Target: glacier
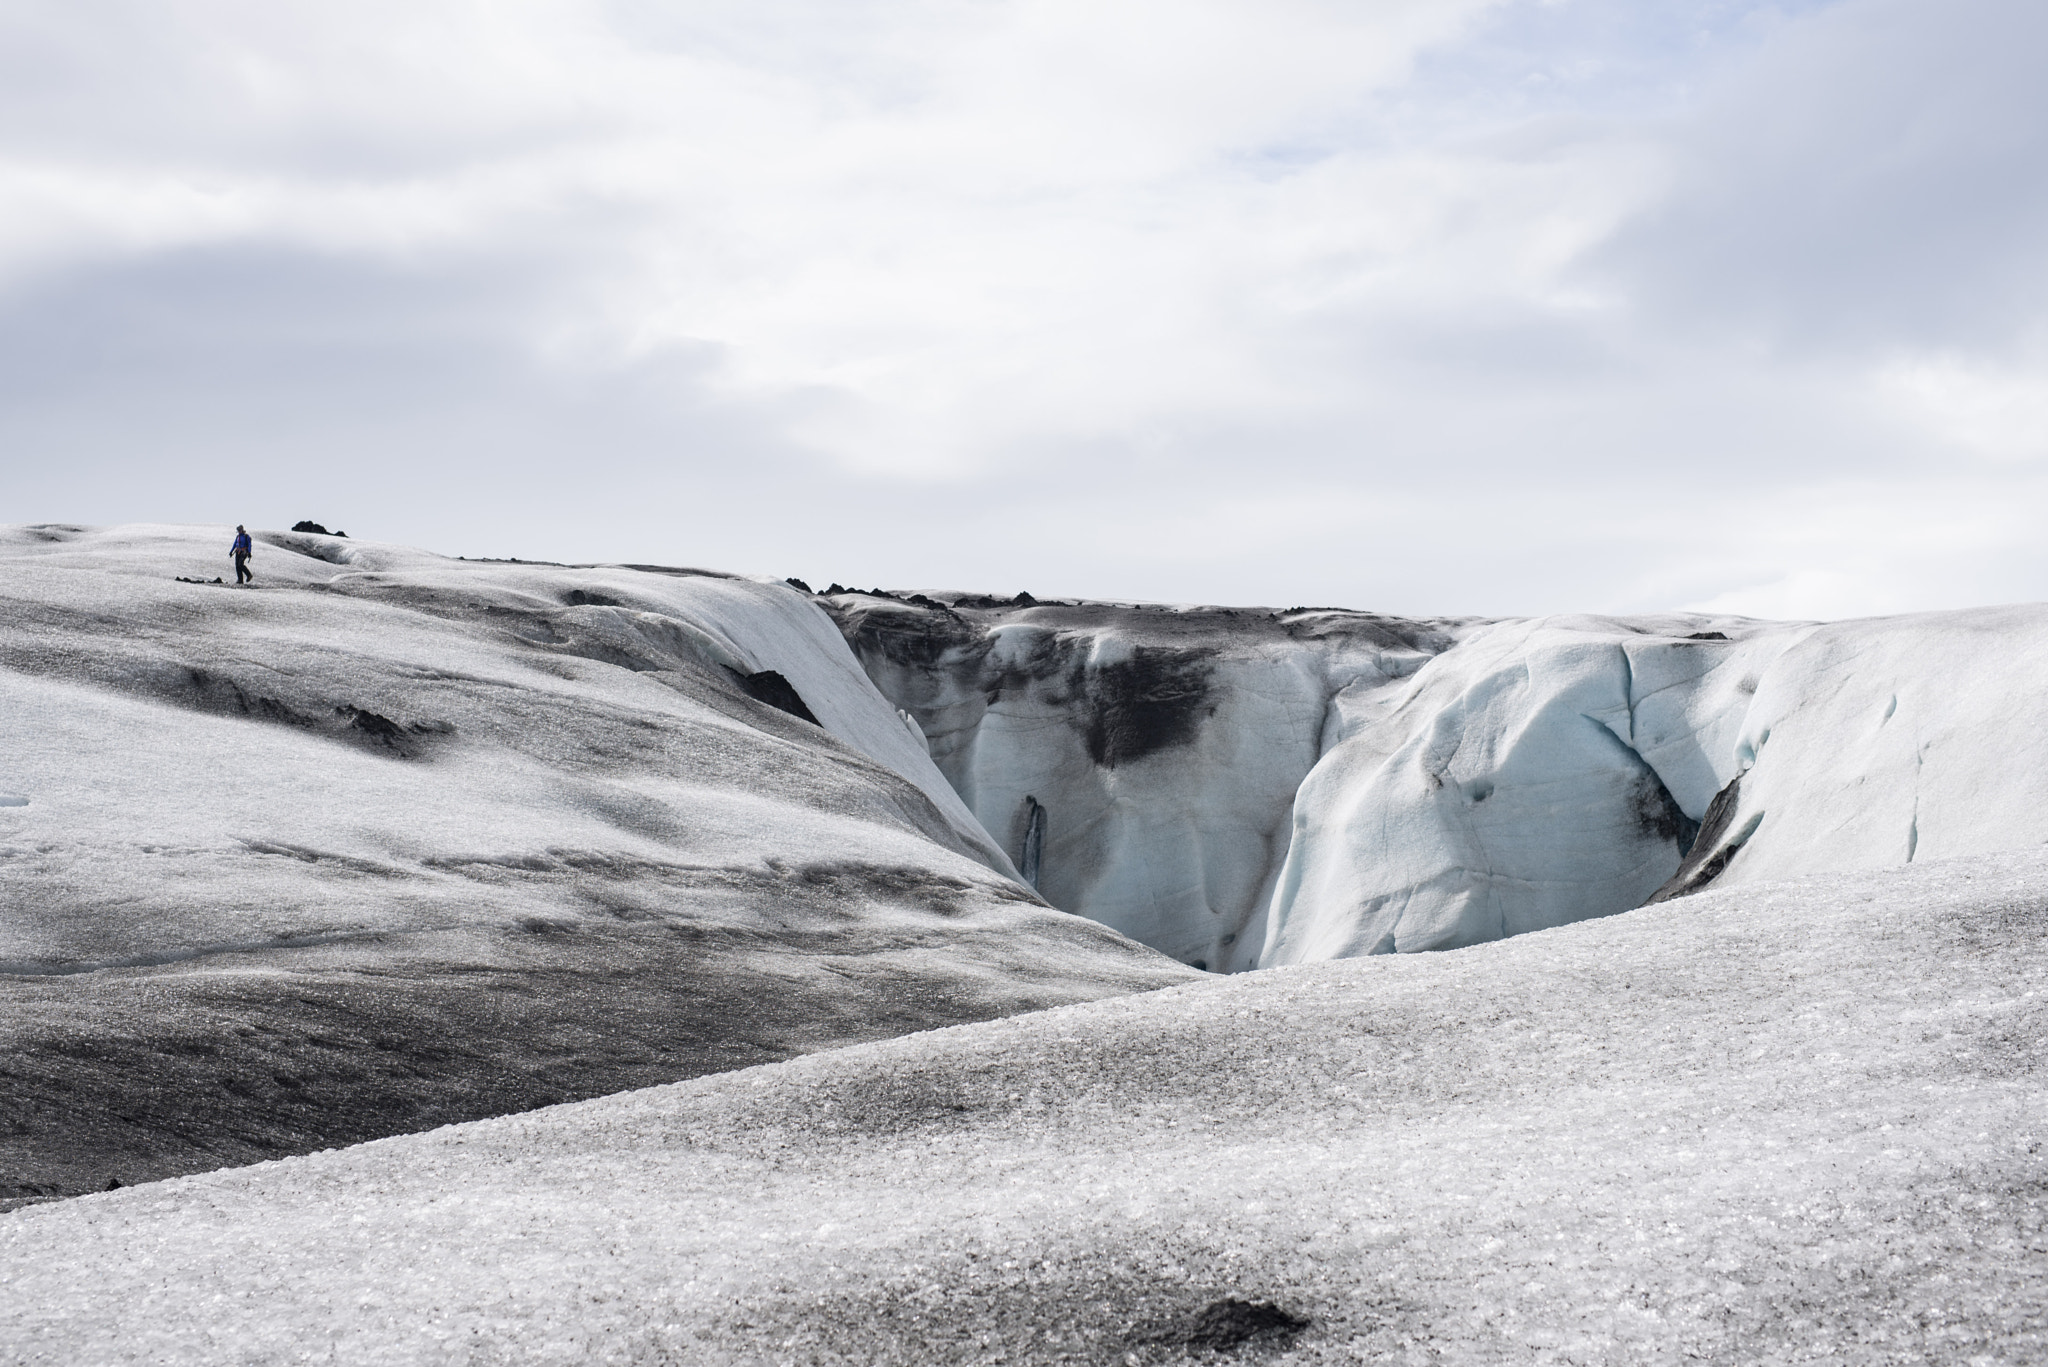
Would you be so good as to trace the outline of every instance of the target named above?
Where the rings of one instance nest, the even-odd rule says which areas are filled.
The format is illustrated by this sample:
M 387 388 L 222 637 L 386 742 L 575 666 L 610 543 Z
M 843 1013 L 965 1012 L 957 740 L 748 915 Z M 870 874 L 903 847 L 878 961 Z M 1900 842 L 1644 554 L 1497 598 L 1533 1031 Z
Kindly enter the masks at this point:
M 1377 953 L 1448 949 L 1622 911 L 1698 889 L 2018 848 L 2048 841 L 2048 778 L 2015 738 L 2035 733 L 2048 691 L 2048 608 L 2019 606 L 1831 623 L 1771 623 L 1714 615 L 1407 620 L 1334 609 L 1267 610 L 998 600 L 981 595 L 828 592 L 824 600 L 879 690 L 916 720 L 939 767 L 990 834 L 1032 871 L 1045 897 L 1207 971 L 1231 971 Z
M 2038 1361 L 2047 1345 L 2042 1086 L 2048 792 L 2037 755 L 2048 610 L 2022 606 L 1821 624 L 1690 614 L 1500 620 L 842 590 L 684 567 L 468 561 L 308 531 L 258 533 L 255 588 L 219 585 L 220 528 L 0 528 L 0 1362 L 1178 1362 L 1236 1353 L 1268 1361 Z
M 858 665 L 824 613 L 786 584 L 701 571 L 467 562 L 377 543 L 308 534 L 259 533 L 253 589 L 215 584 L 230 533 L 196 527 L 0 529 L 0 1205 L 254 1161 L 787 1057 L 803 1051 L 1182 981 L 1191 971 L 1032 896 Z
M 539 1111 L 25 1209 L 0 1218 L 0 1361 L 170 1366 L 227 1362 L 860 1364 L 1499 1363 L 2024 1364 L 2048 1357 L 2043 1037 L 2048 1037 L 2048 854 L 2031 851 L 1728 889 L 1450 953 L 1327 960 L 936 1030 Z M 1229 1305 L 1270 1305 L 1307 1324 L 1288 1339 L 1200 1344 L 1195 1333 Z

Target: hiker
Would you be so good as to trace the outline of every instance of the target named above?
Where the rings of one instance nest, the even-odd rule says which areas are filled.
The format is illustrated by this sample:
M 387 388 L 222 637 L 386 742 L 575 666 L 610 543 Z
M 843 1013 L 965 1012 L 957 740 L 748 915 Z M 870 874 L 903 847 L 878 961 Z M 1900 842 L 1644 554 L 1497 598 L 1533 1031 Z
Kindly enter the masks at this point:
M 244 526 L 238 524 L 236 537 L 233 543 L 230 554 L 234 562 L 238 585 L 253 580 L 253 574 L 247 566 L 253 548 L 251 539 Z

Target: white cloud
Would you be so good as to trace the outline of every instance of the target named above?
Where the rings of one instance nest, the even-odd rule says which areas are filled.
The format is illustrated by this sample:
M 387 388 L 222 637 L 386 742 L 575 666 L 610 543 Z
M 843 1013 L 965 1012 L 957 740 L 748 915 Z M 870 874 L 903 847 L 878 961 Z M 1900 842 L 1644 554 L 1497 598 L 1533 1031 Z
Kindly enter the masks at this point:
M 2026 349 L 2017 361 L 1939 353 L 1900 361 L 1882 369 L 1878 381 L 1881 393 L 1910 419 L 1917 419 L 1944 445 L 2002 461 L 2021 462 L 2048 459 L 2048 354 L 2039 346 Z
M 364 6 L 176 5 L 143 21 L 145 43 L 102 53 L 54 22 L 42 36 L 113 109 L 66 94 L 18 101 L 0 186 L 11 230 L 0 242 L 0 279 L 83 259 L 223 241 L 393 254 L 517 249 L 574 258 L 586 293 L 560 302 L 575 318 L 534 318 L 535 334 L 633 355 L 677 340 L 722 347 L 730 383 L 751 394 L 825 390 L 840 396 L 811 439 L 864 469 L 939 472 L 1035 438 L 1125 431 L 1178 406 L 1283 399 L 1220 307 L 1219 285 L 1273 292 L 1273 248 L 1247 234 L 1285 212 L 1292 177 L 1270 173 L 1273 145 L 1317 136 L 1403 72 L 1420 45 L 1451 33 L 1487 1 L 1245 5 L 1215 1 L 1115 8 L 1032 0 L 1004 5 L 695 7 L 683 23 L 650 7 L 580 4 Z M 54 113 L 72 125 L 53 141 L 41 119 Z
M 0 406 L 0 447 L 37 466 L 37 489 L 75 502 L 21 516 L 114 516 L 126 443 L 253 444 L 270 451 L 384 450 L 416 479 L 474 469 L 478 449 L 512 452 L 601 432 L 613 481 L 711 480 L 783 515 L 699 532 L 731 564 L 824 550 L 855 562 L 826 574 L 974 582 L 1030 550 L 933 527 L 1037 525 L 1070 590 L 1191 598 L 1366 599 L 1494 611 L 1732 601 L 1874 605 L 2048 592 L 2026 517 L 1969 521 L 1970 501 L 2040 510 L 2028 469 L 2048 431 L 2037 340 L 2048 323 L 2045 103 L 2027 57 L 2047 22 L 2016 0 L 1850 0 L 1820 5 L 1501 0 L 1084 5 L 1063 0 L 854 0 L 840 4 L 567 0 L 314 4 L 176 0 L 86 8 L 20 1 L 0 9 L 0 344 L 38 367 Z M 568 486 L 481 493 L 498 525 L 581 546 L 659 532 L 659 511 Z M 1933 490 L 1971 535 L 1937 554 L 1900 539 Z M 1851 486 L 1852 524 L 1819 539 L 1795 529 Z M 444 526 L 426 506 L 391 515 L 427 542 Z M 256 478 L 318 488 L 286 458 Z M 67 486 L 44 470 L 56 451 L 82 472 Z M 96 338 L 52 351 L 51 331 Z M 502 432 L 477 449 L 447 434 Z

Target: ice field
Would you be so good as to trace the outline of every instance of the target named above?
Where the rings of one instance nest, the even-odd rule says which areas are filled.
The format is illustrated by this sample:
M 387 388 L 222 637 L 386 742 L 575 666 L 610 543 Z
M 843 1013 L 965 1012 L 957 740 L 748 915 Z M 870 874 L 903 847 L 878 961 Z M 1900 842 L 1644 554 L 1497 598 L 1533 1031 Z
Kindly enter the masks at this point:
M 1108 1363 L 1231 1360 L 1227 1348 L 1187 1344 L 1202 1308 L 1229 1299 L 1272 1304 L 1311 1323 L 1291 1339 L 1238 1343 L 1247 1361 L 1431 1363 L 2031 1363 L 2048 1356 L 2048 1126 L 2040 1055 L 2048 1018 L 2048 858 L 2031 853 L 1722 891 L 1448 954 L 1374 957 L 1291 967 L 918 1035 L 579 1104 L 24 1210 L 0 1220 L 0 1295 L 11 1362 L 692 1363 Z
M 23 804 L 0 809 L 0 1201 L 59 1195 L 318 1148 L 778 1058 L 801 1051 L 1187 979 L 1188 971 L 1089 922 L 1050 911 L 1017 884 L 894 710 L 873 693 L 827 619 L 790 588 L 718 575 L 475 563 L 327 537 L 261 535 L 253 589 L 178 582 L 226 571 L 225 534 L 186 527 L 0 532 L 0 790 Z M 772 670 L 823 727 L 750 696 L 745 680 Z
M 685 568 L 466 561 L 340 537 L 258 531 L 253 588 L 233 587 L 219 527 L 0 527 L 0 1363 L 88 1363 L 2023 1363 L 2048 1360 L 2048 995 L 2048 609 L 2024 606 L 1821 624 L 1690 616 L 1501 620 L 848 591 Z

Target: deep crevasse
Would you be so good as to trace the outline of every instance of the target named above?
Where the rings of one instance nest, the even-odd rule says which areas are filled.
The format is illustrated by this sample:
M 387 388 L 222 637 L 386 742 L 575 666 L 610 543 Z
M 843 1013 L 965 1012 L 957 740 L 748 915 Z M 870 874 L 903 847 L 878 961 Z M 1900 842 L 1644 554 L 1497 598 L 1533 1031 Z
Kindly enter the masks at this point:
M 1692 615 L 1412 621 L 1337 610 L 1240 610 L 837 596 L 824 600 L 879 689 L 923 727 L 939 767 L 998 843 L 1020 860 L 1034 811 L 1042 823 L 1038 887 L 1055 905 L 1100 920 L 1180 959 L 1219 971 L 1372 953 L 1453 947 L 1627 910 L 1660 893 L 2027 846 L 2048 838 L 2048 772 L 2034 753 L 2048 701 L 2048 608 L 2021 606 L 1814 625 Z

